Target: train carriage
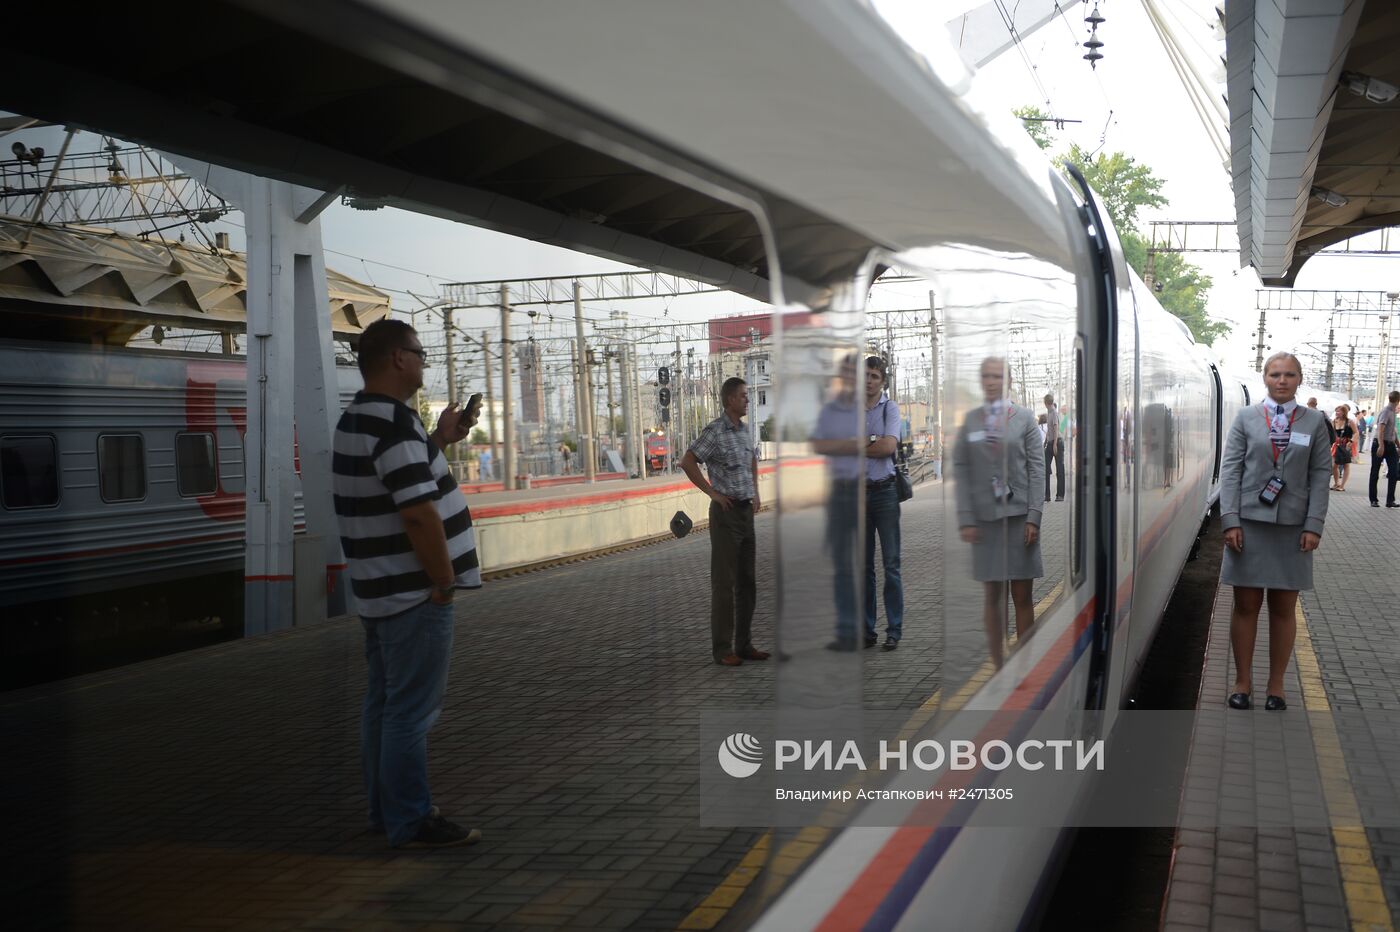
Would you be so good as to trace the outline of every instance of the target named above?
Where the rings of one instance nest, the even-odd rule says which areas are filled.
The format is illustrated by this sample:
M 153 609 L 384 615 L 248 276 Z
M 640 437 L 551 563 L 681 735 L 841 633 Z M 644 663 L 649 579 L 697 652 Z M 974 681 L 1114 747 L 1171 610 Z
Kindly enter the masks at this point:
M 216 603 L 235 627 L 242 619 L 228 611 L 240 602 L 244 553 L 245 366 L 241 358 L 194 353 L 91 348 L 82 344 L 0 342 L 0 607 L 7 617 L 3 635 L 8 653 L 171 622 L 187 614 L 207 615 Z M 361 385 L 357 370 L 338 368 L 343 404 Z M 228 579 L 224 602 L 211 598 L 210 580 Z M 305 526 L 300 502 L 294 507 L 297 529 Z

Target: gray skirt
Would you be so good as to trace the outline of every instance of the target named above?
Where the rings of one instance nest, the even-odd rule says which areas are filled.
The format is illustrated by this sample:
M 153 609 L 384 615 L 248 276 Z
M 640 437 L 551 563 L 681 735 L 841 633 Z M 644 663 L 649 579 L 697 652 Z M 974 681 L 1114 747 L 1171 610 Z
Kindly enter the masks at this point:
M 1034 579 L 1044 576 L 1039 537 L 1034 545 L 1027 547 L 1023 541 L 1027 515 L 1021 515 L 1000 520 L 976 523 L 980 533 L 980 541 L 973 546 L 973 576 L 976 581 L 987 582 Z
M 1245 587 L 1300 591 L 1313 589 L 1313 553 L 1299 550 L 1302 525 L 1281 525 L 1242 519 L 1244 552 L 1237 553 L 1227 546 L 1224 550 L 1221 579 L 1224 584 Z

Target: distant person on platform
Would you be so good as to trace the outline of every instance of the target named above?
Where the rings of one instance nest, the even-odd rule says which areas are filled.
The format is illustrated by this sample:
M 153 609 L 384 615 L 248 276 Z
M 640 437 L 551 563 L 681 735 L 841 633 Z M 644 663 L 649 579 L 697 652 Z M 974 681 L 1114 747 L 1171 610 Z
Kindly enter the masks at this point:
M 957 514 L 961 539 L 973 547 L 973 577 L 984 585 L 983 622 L 993 663 L 999 668 L 1003 661 L 1007 589 L 1013 604 L 1018 644 L 1028 637 L 1034 622 L 1033 581 L 1044 575 L 1039 534 L 1043 505 L 1045 449 L 1031 411 L 1008 402 L 1011 379 L 1003 357 L 986 357 L 980 365 L 980 379 L 985 399 L 984 404 L 969 411 L 959 430 L 953 457 Z
M 571 471 L 571 451 L 567 444 L 561 443 L 559 449 L 562 457 L 563 467 L 563 473 L 568 475 Z
M 1320 543 L 1327 514 L 1332 457 L 1322 412 L 1296 404 L 1296 391 L 1303 378 L 1301 363 L 1291 353 L 1279 352 L 1267 359 L 1263 375 L 1269 398 L 1239 411 L 1230 429 L 1221 459 L 1220 502 L 1225 545 L 1221 582 L 1235 587 L 1230 635 L 1237 674 L 1227 705 L 1244 711 L 1251 707 L 1252 671 L 1258 616 L 1267 594 L 1269 621 L 1269 670 L 1265 710 L 1285 710 L 1284 678 L 1296 635 L 1296 606 L 1300 591 L 1313 589 L 1313 553 Z
M 1397 444 L 1397 409 L 1400 405 L 1400 391 L 1391 391 L 1388 397 L 1389 404 L 1379 408 L 1375 414 L 1373 439 L 1371 449 L 1372 458 L 1368 488 L 1371 507 L 1379 507 L 1378 486 L 1380 468 L 1383 460 L 1387 467 L 1387 485 L 1386 508 L 1400 507 L 1396 500 L 1396 487 L 1400 474 L 1400 448 Z
M 711 551 L 711 620 L 712 652 L 715 663 L 738 667 L 744 660 L 765 661 L 771 654 L 752 645 L 751 627 L 756 601 L 756 541 L 753 514 L 760 508 L 757 449 L 744 419 L 749 409 L 749 394 L 745 380 L 732 376 L 721 387 L 722 414 L 707 424 L 681 460 L 680 466 L 692 483 L 712 500 L 709 509 Z M 705 463 L 708 479 L 701 473 L 700 464 Z
M 440 716 L 453 644 L 453 600 L 456 589 L 482 586 L 470 512 L 443 454 L 448 445 L 465 439 L 479 415 L 478 406 L 460 412 L 455 401 L 443 411 L 431 436 L 425 431 L 419 416 L 407 403 L 422 385 L 425 354 L 416 332 L 404 321 L 384 319 L 367 326 L 360 338 L 358 364 L 365 383 L 336 425 L 333 461 L 335 504 L 352 587 L 364 628 L 368 683 L 362 709 L 361 732 L 362 769 L 371 827 L 386 833 L 391 846 L 442 847 L 475 843 L 482 834 L 445 819 L 433 803 L 427 775 L 427 733 Z
M 1060 429 L 1060 416 L 1052 394 L 1046 394 L 1043 399 L 1046 408 L 1045 421 L 1046 426 L 1044 455 L 1046 472 L 1045 479 L 1045 498 L 1048 502 L 1050 495 L 1050 473 L 1052 460 L 1055 468 L 1056 482 L 1055 501 L 1063 501 L 1065 493 L 1064 456 L 1064 442 Z

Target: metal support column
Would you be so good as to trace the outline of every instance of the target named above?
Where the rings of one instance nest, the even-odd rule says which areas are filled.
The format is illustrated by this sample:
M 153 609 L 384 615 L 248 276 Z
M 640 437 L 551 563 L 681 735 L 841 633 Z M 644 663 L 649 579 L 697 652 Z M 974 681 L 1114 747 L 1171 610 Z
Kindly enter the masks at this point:
M 578 410 L 579 452 L 584 462 L 586 482 L 591 483 L 596 482 L 596 456 L 593 433 L 592 403 L 587 344 L 585 340 L 581 289 L 580 282 L 574 281 L 573 287 L 578 367 Z
M 1379 409 L 1388 403 L 1387 396 L 1388 390 L 1386 380 L 1387 373 L 1392 314 L 1380 314 L 1381 331 L 1375 390 L 1375 401 L 1374 408 Z
M 501 380 L 503 451 L 502 456 L 503 486 L 506 491 L 516 489 L 516 467 L 511 384 L 512 372 L 512 352 L 510 344 L 510 304 L 509 287 L 504 284 L 500 287 L 501 339 L 501 351 L 500 356 Z
M 930 290 L 928 294 L 931 348 L 930 385 L 930 417 L 933 443 L 933 454 L 936 459 L 941 460 L 943 447 L 943 430 L 941 414 L 941 386 L 940 351 L 936 313 L 936 299 L 935 292 Z M 941 468 L 936 468 L 935 475 L 941 476 Z
M 245 437 L 245 635 L 252 636 L 320 619 L 297 616 L 297 592 L 309 597 L 301 609 L 310 616 L 353 612 L 333 504 L 331 461 L 333 430 L 340 413 L 338 383 L 334 366 L 326 278 L 318 216 L 339 193 L 319 191 L 167 155 L 176 164 L 244 211 L 247 227 L 247 412 Z M 301 489 L 308 538 L 319 541 L 321 559 L 309 561 L 316 577 L 297 581 L 294 554 L 293 504 L 298 485 Z
M 495 417 L 496 413 L 493 388 L 490 345 L 487 331 L 483 330 L 481 338 L 485 384 L 485 395 L 486 399 L 485 416 L 489 450 L 491 455 L 492 470 L 493 474 L 501 465 L 495 428 Z M 481 477 L 487 480 L 493 479 L 494 475 Z
M 1258 329 L 1256 335 L 1257 338 L 1255 347 L 1256 353 L 1255 368 L 1257 372 L 1262 372 L 1263 365 L 1266 334 L 1266 311 L 1261 310 L 1259 316 Z
M 1334 357 L 1336 348 L 1335 339 L 1335 329 L 1329 324 L 1327 351 L 1324 378 L 1325 389 L 1330 392 L 1333 391 Z

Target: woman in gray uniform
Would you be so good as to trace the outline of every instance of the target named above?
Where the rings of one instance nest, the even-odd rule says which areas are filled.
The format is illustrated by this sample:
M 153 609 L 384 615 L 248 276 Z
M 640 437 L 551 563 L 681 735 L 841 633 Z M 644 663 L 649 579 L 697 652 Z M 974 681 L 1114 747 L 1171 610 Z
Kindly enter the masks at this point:
M 1298 405 L 1294 396 L 1302 379 L 1301 363 L 1293 354 L 1280 352 L 1268 358 L 1263 372 L 1269 398 L 1238 413 L 1228 435 L 1221 463 L 1221 510 L 1226 542 L 1221 581 L 1234 587 L 1231 638 L 1237 677 L 1227 705 L 1235 709 L 1251 708 L 1251 673 L 1258 617 L 1267 590 L 1270 633 L 1266 711 L 1285 710 L 1283 678 L 1294 645 L 1298 592 L 1313 589 L 1312 553 L 1319 545 L 1327 512 L 1331 459 L 1325 420 L 1319 411 Z
M 955 487 L 961 540 L 973 546 L 973 578 L 985 585 L 983 617 L 991 658 L 997 667 L 1001 666 L 1007 586 L 1014 606 L 1018 642 L 1028 636 L 1034 620 L 1033 580 L 1044 575 L 1039 536 L 1046 481 L 1044 447 L 1033 411 L 1012 404 L 1004 397 L 1011 386 L 1004 359 L 990 356 L 981 362 L 980 379 L 986 402 L 969 412 L 960 428 L 954 453 Z

